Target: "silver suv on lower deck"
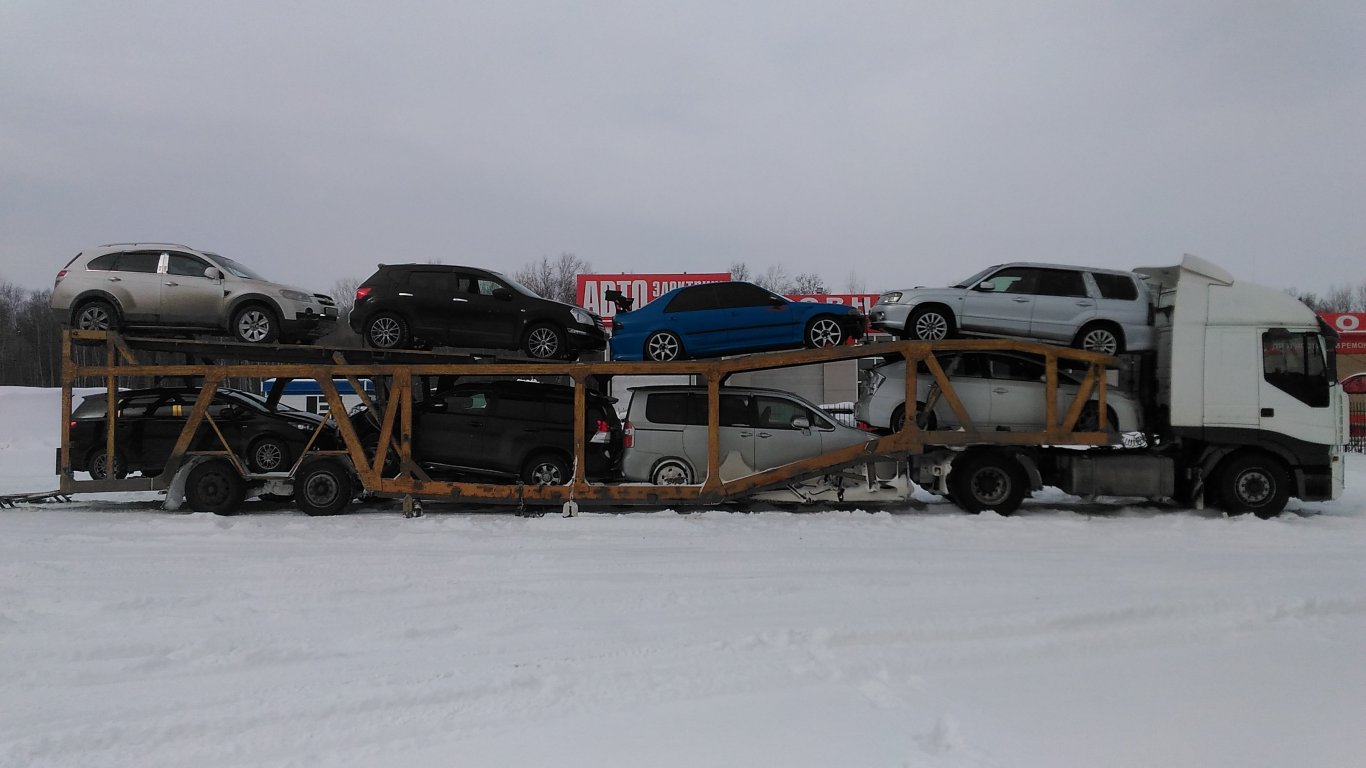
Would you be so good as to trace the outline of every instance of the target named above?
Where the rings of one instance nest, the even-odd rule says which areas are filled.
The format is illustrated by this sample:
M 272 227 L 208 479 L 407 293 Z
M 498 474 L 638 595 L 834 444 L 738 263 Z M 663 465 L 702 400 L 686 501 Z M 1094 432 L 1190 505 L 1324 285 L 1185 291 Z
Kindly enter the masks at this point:
M 719 416 L 720 479 L 727 481 L 874 439 L 875 435 L 837 423 L 817 406 L 793 394 L 772 389 L 724 387 L 720 391 Z M 626 444 L 623 460 L 623 473 L 625 480 L 660 485 L 702 483 L 708 471 L 708 395 L 706 386 L 646 386 L 633 388 L 627 411 Z
M 51 304 L 55 316 L 63 324 L 81 330 L 119 330 L 129 328 L 226 333 L 241 342 L 312 341 L 331 331 L 337 320 L 337 307 L 332 297 L 272 282 L 238 262 L 220 255 L 175 244 L 152 243 L 108 244 L 83 250 L 57 274 Z

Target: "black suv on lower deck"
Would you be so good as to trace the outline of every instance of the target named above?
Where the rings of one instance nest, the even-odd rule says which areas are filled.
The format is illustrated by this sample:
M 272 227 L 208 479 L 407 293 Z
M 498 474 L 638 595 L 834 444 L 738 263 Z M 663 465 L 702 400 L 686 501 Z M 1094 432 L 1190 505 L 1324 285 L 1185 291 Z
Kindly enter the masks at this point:
M 470 348 L 519 349 L 534 359 L 576 359 L 582 353 L 604 349 L 607 335 L 601 318 L 579 307 L 545 299 L 506 275 L 478 268 L 429 264 L 383 265 L 358 288 L 349 323 L 371 348 L 389 349 L 452 346 Z
M 412 448 L 414 460 L 431 475 L 448 479 L 513 482 L 520 480 L 529 484 L 567 484 L 573 477 L 574 389 L 565 385 L 510 379 L 461 382 L 426 395 L 413 406 Z M 588 390 L 585 403 L 585 477 L 591 481 L 618 479 L 625 431 L 612 405 L 616 399 Z M 368 454 L 374 456 L 380 427 L 379 416 L 361 407 L 350 418 Z M 392 463 L 386 465 L 386 475 L 396 469 Z
M 72 414 L 70 425 L 71 464 L 73 471 L 88 471 L 93 479 L 121 478 L 134 471 L 150 477 L 162 472 L 198 398 L 199 390 L 183 386 L 120 391 L 117 395 L 116 408 L 115 458 L 111 463 L 107 456 L 107 393 L 87 395 Z M 262 396 L 238 390 L 219 388 L 207 410 L 217 429 L 202 421 L 188 450 L 223 450 L 220 434 L 234 453 L 243 458 L 248 469 L 254 473 L 287 472 L 310 443 L 324 417 L 276 403 L 272 405 Z M 324 426 L 311 447 L 315 449 L 335 449 L 341 445 L 336 426 Z

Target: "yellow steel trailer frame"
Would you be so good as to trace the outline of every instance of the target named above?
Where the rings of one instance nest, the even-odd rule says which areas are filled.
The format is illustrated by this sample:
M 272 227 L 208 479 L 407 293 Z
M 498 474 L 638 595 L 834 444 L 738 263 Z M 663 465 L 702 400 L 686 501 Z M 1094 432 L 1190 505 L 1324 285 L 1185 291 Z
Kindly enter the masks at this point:
M 1114 440 L 1106 425 L 1106 370 L 1117 363 L 1113 357 L 1054 345 L 1002 340 L 898 341 L 823 349 L 770 352 L 715 359 L 672 362 L 560 362 L 504 361 L 415 352 L 389 356 L 370 350 L 321 350 L 317 348 L 133 339 L 112 332 L 71 330 L 63 333 L 62 414 L 59 469 L 61 493 L 160 490 L 168 488 L 187 459 L 197 456 L 221 456 L 247 477 L 247 470 L 228 445 L 208 409 L 215 392 L 227 379 L 314 379 L 320 386 L 343 441 L 344 450 L 310 451 L 295 462 L 291 475 L 307 457 L 333 456 L 349 463 L 363 489 L 380 496 L 525 504 L 552 504 L 578 500 L 618 504 L 712 504 L 788 485 L 802 479 L 882 459 L 902 460 L 933 447 L 977 446 L 1108 445 Z M 803 366 L 876 356 L 906 359 L 906 403 L 917 402 L 917 363 L 923 363 L 964 429 L 924 431 L 909 417 L 900 432 L 882 436 L 862 446 L 853 446 L 731 480 L 721 480 L 719 440 L 719 395 L 727 378 L 738 373 Z M 562 376 L 574 381 L 574 476 L 568 484 L 539 486 L 433 480 L 411 457 L 415 376 Z M 585 390 L 593 384 L 615 375 L 680 375 L 696 376 L 708 389 L 708 464 L 704 479 L 697 485 L 655 485 L 631 483 L 589 483 L 585 477 Z M 117 391 L 120 380 L 131 377 L 186 377 L 203 383 L 164 470 L 155 477 L 79 480 L 73 477 L 70 436 L 73 385 L 80 379 L 101 379 L 107 390 L 106 456 L 116 456 Z M 977 430 L 935 355 L 954 350 L 1006 350 L 1037 356 L 1045 363 L 1045 430 L 1031 433 Z M 332 379 L 346 378 L 366 405 L 382 416 L 378 445 L 389 445 L 398 457 L 398 470 L 386 476 L 384 451 L 367 456 Z M 1085 370 L 1077 394 L 1066 408 L 1057 407 L 1058 362 Z M 138 354 L 144 349 L 175 349 L 204 362 L 167 365 L 142 362 Z M 1082 408 L 1095 395 L 1100 417 L 1099 431 L 1075 431 Z M 211 450 L 189 450 L 197 431 L 207 422 L 221 446 Z M 369 398 L 358 381 L 370 377 L 389 395 L 382 404 Z M 75 350 L 103 348 L 102 363 L 78 363 Z

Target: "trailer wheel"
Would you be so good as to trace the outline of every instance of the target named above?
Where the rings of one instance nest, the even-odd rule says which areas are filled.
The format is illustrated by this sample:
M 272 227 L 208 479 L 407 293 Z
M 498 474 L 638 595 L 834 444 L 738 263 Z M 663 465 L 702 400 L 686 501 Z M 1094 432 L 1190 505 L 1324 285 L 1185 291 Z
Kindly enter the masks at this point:
M 325 516 L 338 514 L 348 506 L 353 495 L 352 483 L 350 473 L 340 463 L 330 460 L 317 460 L 308 463 L 301 469 L 295 479 L 295 501 L 298 507 L 309 516 Z
M 551 453 L 540 453 L 528 460 L 524 466 L 522 476 L 525 483 L 529 485 L 562 485 L 568 483 L 571 476 L 568 464 L 558 455 Z
M 231 463 L 221 459 L 210 459 L 194 467 L 188 476 L 185 488 L 185 494 L 188 505 L 196 512 L 208 512 L 219 515 L 236 515 L 245 497 L 245 482 Z
M 967 452 L 954 462 L 948 478 L 948 488 L 955 503 L 966 511 L 976 514 L 985 511 L 994 511 L 1003 516 L 1011 515 L 1018 509 L 1026 494 L 1026 474 L 1017 460 L 1008 454 L 996 451 Z
M 1265 454 L 1250 453 L 1232 457 L 1220 473 L 1218 483 L 1220 503 L 1230 515 L 1239 515 L 1251 512 L 1261 519 L 1273 518 L 1282 512 L 1289 498 L 1289 474 L 1277 459 Z

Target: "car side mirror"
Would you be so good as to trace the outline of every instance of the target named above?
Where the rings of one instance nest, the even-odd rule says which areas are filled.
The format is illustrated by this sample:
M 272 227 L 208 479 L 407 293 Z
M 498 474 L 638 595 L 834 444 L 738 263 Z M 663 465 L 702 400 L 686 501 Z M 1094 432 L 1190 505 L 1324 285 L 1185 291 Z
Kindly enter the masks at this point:
M 217 267 L 207 267 L 204 271 L 204 276 L 211 280 L 221 280 L 223 276 L 222 272 Z
M 770 297 L 769 302 L 770 306 L 779 307 L 785 306 L 788 302 L 785 300 L 775 296 L 776 297 Z
M 511 301 L 513 297 L 512 290 L 505 288 L 497 288 L 492 293 L 493 297 L 502 301 Z
M 990 281 L 983 281 L 977 285 L 977 290 L 982 291 L 990 291 L 994 290 L 994 284 Z
M 791 425 L 794 429 L 803 430 L 807 430 L 811 428 L 810 420 L 805 416 L 797 416 L 792 419 Z

